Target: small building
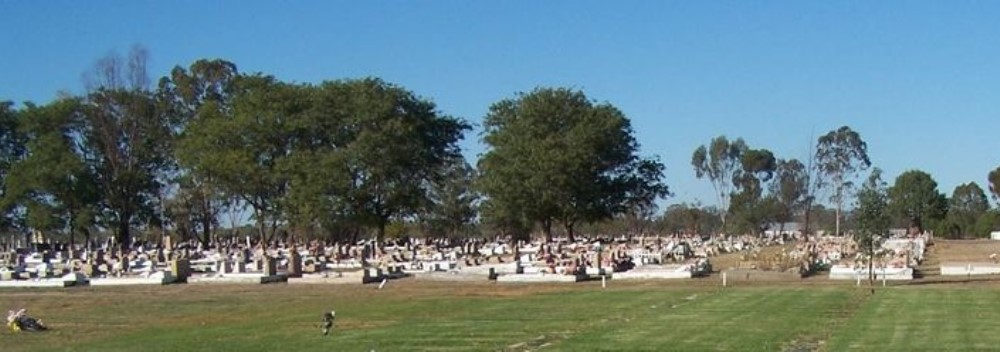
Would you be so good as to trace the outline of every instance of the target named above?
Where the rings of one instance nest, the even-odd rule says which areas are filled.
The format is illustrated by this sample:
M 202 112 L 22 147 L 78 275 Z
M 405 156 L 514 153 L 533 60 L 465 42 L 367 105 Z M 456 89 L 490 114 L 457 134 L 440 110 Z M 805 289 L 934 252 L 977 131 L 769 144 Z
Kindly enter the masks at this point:
M 764 233 L 765 236 L 772 237 L 781 235 L 792 236 L 798 236 L 802 234 L 802 227 L 800 223 L 796 222 L 789 222 L 785 223 L 770 223 Z
M 990 238 L 993 240 L 1000 240 L 1000 231 L 992 231 L 990 234 Z

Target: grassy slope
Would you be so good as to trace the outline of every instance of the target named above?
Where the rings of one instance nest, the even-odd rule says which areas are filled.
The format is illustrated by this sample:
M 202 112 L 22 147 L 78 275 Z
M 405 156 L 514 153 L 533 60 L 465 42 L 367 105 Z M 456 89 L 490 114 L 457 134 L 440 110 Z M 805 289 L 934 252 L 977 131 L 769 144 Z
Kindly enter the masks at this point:
M 369 286 L 213 286 L 195 285 L 142 288 L 93 288 L 66 290 L 0 291 L 0 308 L 28 307 L 31 313 L 46 320 L 54 329 L 47 334 L 0 334 L 1 350 L 156 351 L 238 351 L 283 350 L 396 351 L 419 350 L 452 351 L 515 350 L 686 350 L 775 351 L 796 341 L 826 341 L 827 350 L 962 350 L 995 348 L 1000 336 L 989 329 L 1000 316 L 1000 291 L 995 287 L 968 289 L 948 287 L 899 287 L 882 290 L 873 299 L 848 286 L 769 286 L 720 289 L 706 285 L 662 284 L 614 285 L 603 291 L 598 283 L 543 286 L 474 285 L 396 282 L 380 292 Z M 332 307 L 339 313 L 335 332 L 326 338 L 319 334 L 320 313 Z

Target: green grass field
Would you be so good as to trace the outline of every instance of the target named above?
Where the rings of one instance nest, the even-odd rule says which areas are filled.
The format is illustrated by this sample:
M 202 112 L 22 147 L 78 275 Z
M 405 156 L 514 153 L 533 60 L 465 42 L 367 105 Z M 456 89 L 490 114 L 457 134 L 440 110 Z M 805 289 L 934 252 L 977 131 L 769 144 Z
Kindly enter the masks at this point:
M 721 289 L 704 281 L 628 284 L 614 283 L 604 290 L 598 282 L 567 285 L 516 285 L 440 283 L 405 280 L 391 283 L 381 292 L 373 286 L 315 285 L 216 286 L 198 285 L 134 288 L 82 288 L 58 290 L 0 290 L 0 309 L 24 308 L 53 327 L 48 333 L 0 333 L 0 350 L 7 351 L 488 351 L 500 350 L 585 351 L 593 350 L 706 351 L 856 350 L 861 351 L 956 351 L 1000 349 L 1000 337 L 992 324 L 1000 320 L 1000 286 L 955 284 L 880 288 L 874 296 L 846 284 L 801 285 L 779 284 Z M 323 310 L 336 309 L 338 316 L 334 333 L 322 337 L 318 326 Z

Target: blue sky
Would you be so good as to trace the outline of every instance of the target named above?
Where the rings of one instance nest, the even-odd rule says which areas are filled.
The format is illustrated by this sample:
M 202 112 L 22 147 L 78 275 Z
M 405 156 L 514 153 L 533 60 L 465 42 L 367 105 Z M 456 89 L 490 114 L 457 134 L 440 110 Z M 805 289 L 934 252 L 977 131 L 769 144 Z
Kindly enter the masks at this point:
M 235 62 L 243 72 L 265 72 L 287 81 L 314 82 L 330 79 L 378 76 L 435 101 L 443 112 L 478 123 L 491 103 L 538 86 L 567 86 L 583 90 L 591 98 L 612 103 L 631 117 L 644 155 L 659 155 L 667 167 L 667 181 L 676 195 L 665 203 L 690 202 L 715 203 L 709 183 L 695 178 L 689 161 L 693 149 L 718 135 L 744 138 L 751 146 L 769 148 L 782 158 L 805 158 L 811 139 L 842 125 L 852 126 L 868 142 L 871 159 L 890 180 L 909 168 L 930 172 L 947 195 L 959 184 L 974 180 L 985 188 L 986 174 L 1000 163 L 1000 2 L 974 1 L 937 2 L 919 1 L 618 1 L 353 1 L 278 2 L 274 1 L 0 1 L 0 100 L 47 102 L 59 91 L 82 92 L 81 76 L 99 58 L 112 51 L 125 52 L 137 42 L 151 51 L 153 78 L 200 58 L 222 58 Z M 484 151 L 475 132 L 463 144 L 470 159 Z

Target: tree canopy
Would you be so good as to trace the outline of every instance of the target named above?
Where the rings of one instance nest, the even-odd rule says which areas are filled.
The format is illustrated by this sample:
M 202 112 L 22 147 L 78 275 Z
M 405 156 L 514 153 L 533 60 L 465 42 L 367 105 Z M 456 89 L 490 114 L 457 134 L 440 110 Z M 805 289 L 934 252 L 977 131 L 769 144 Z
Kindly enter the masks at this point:
M 903 173 L 897 177 L 894 184 L 889 190 L 890 203 L 892 212 L 906 219 L 912 231 L 918 233 L 922 232 L 926 221 L 932 219 L 939 219 L 944 216 L 947 204 L 945 196 L 937 190 L 937 184 L 930 175 L 925 172 L 917 170 L 911 170 Z
M 868 154 L 867 145 L 858 133 L 847 126 L 843 126 L 835 130 L 829 132 L 819 138 L 815 155 L 816 164 L 819 172 L 815 175 L 818 179 L 814 182 L 822 188 L 827 185 L 832 187 L 830 199 L 836 205 L 837 213 L 835 233 L 840 234 L 840 222 L 843 205 L 853 186 L 853 179 L 856 178 L 858 172 L 866 170 L 871 164 Z
M 485 196 L 486 207 L 493 216 L 503 216 L 512 220 L 523 219 L 540 224 L 547 235 L 551 236 L 553 222 L 561 223 L 572 238 L 575 224 L 602 220 L 625 212 L 633 205 L 652 206 L 655 200 L 668 194 L 667 186 L 661 181 L 663 167 L 657 160 L 640 157 L 630 122 L 621 111 L 609 104 L 592 102 L 581 92 L 563 88 L 540 88 L 492 104 L 484 121 L 484 141 L 489 148 L 479 161 L 481 177 L 479 184 Z

